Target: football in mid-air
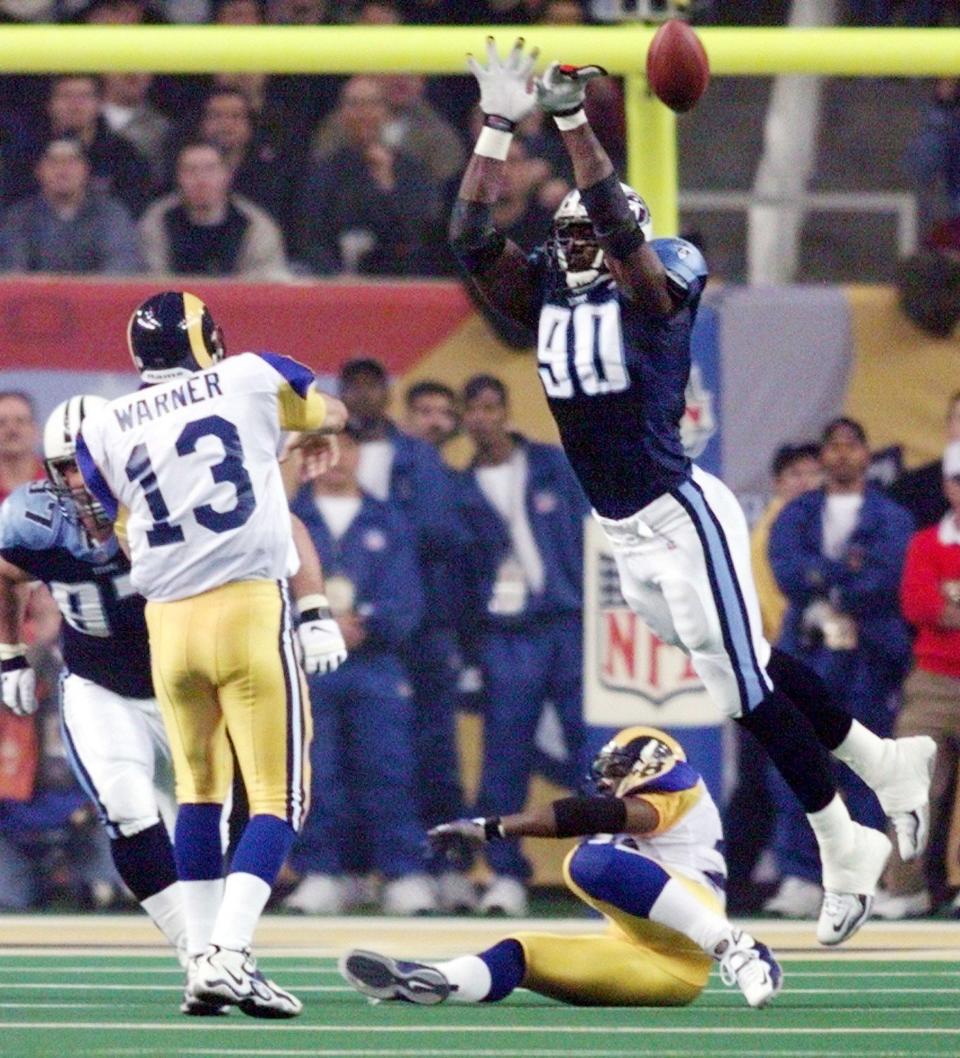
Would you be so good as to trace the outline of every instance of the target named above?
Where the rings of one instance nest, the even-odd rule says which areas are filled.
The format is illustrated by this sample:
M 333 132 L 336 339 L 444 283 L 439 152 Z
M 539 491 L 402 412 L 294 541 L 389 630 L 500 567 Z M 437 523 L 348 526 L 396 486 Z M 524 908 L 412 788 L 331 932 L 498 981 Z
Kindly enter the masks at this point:
M 693 29 L 682 20 L 672 19 L 660 26 L 652 39 L 647 53 L 646 70 L 649 87 L 659 99 L 676 112 L 688 112 L 702 96 L 708 84 L 710 75 L 708 58 L 703 46 Z

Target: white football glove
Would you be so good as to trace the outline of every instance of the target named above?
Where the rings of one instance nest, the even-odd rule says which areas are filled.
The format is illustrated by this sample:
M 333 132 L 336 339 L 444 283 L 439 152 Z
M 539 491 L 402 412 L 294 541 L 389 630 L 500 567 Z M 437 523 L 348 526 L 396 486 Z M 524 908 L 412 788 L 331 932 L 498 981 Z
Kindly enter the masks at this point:
M 556 117 L 570 116 L 583 107 L 585 95 L 585 88 L 588 81 L 597 76 L 605 76 L 608 72 L 598 65 L 574 66 L 564 64 L 554 61 L 535 82 L 536 93 L 539 104 L 545 112 Z
M 472 55 L 467 56 L 468 67 L 478 81 L 480 92 L 480 107 L 486 116 L 503 119 L 511 128 L 530 113 L 536 104 L 536 96 L 531 83 L 531 75 L 539 51 L 535 48 L 528 54 L 523 54 L 524 41 L 519 37 L 505 60 L 500 59 L 493 37 L 487 37 L 487 65 L 482 67 Z
M 2 703 L 17 716 L 27 716 L 35 713 L 38 705 L 35 692 L 35 674 L 29 666 L 25 654 L 26 648 L 24 644 L 11 645 L 0 644 L 0 684 L 2 684 Z
M 305 673 L 311 675 L 316 673 L 325 674 L 335 671 L 346 659 L 348 654 L 345 642 L 338 623 L 331 616 L 303 619 L 298 626 L 298 634 L 302 650 L 302 662 Z

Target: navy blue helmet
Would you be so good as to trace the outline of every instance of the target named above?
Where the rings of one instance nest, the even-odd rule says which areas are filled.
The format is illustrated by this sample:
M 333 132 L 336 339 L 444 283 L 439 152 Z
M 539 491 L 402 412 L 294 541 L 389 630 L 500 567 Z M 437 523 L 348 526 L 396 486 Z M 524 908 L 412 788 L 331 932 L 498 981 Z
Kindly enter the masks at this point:
M 132 359 L 142 380 L 149 384 L 160 383 L 204 369 L 223 359 L 225 351 L 220 331 L 204 303 L 196 296 L 184 291 L 166 291 L 147 298 L 132 314 L 127 329 L 128 344 Z

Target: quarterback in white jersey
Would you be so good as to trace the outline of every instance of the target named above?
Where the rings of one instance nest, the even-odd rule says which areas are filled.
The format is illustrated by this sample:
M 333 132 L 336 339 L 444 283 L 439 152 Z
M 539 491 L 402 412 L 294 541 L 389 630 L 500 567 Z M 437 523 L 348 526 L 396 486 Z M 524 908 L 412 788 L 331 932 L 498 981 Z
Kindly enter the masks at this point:
M 654 728 L 635 726 L 620 731 L 598 754 L 591 770 L 598 796 L 570 796 L 539 808 L 502 817 L 456 820 L 428 831 L 433 847 L 454 856 L 488 841 L 524 836 L 548 837 L 595 836 L 575 847 L 567 856 L 563 870 L 569 889 L 607 919 L 607 933 L 578 936 L 515 932 L 486 951 L 435 964 L 400 961 L 369 951 L 350 951 L 341 960 L 341 973 L 363 994 L 381 1000 L 399 999 L 422 1004 L 498 1001 L 520 986 L 575 1005 L 678 1006 L 692 1002 L 702 991 L 715 960 L 725 983 L 738 985 L 751 1007 L 763 1006 L 775 996 L 782 983 L 781 969 L 767 947 L 731 925 L 723 913 L 725 873 L 720 815 L 701 777 L 687 762 L 682 746 L 669 735 Z
M 127 332 L 131 354 L 145 386 L 86 418 L 77 446 L 77 461 L 88 487 L 128 539 L 133 587 L 145 596 L 153 681 L 171 744 L 179 805 L 174 846 L 186 914 L 189 951 L 187 993 L 206 1003 L 234 1005 L 254 1017 L 292 1017 L 302 1010 L 300 1001 L 262 976 L 249 950 L 253 931 L 309 805 L 310 704 L 298 656 L 287 580 L 299 567 L 277 457 L 282 430 L 305 431 L 304 442 L 344 428 L 345 406 L 317 391 L 312 371 L 281 355 L 244 353 L 225 361 L 220 331 L 202 301 L 190 293 L 169 291 L 151 297 L 134 312 Z M 224 881 L 219 841 L 219 812 L 231 786 L 234 751 L 247 789 L 251 815 Z M 299 599 L 301 623 L 333 626 L 324 596 Z

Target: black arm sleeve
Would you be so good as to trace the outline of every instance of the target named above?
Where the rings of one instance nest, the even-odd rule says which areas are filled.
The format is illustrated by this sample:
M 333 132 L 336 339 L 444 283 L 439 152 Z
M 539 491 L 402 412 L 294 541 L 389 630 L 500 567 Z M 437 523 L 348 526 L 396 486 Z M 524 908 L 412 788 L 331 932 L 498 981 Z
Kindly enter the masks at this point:
M 457 197 L 452 211 L 449 227 L 449 240 L 452 250 L 467 272 L 472 275 L 484 271 L 496 262 L 503 252 L 506 241 L 505 236 L 494 228 L 492 221 L 492 210 L 490 205 Z
M 610 797 L 574 797 L 555 800 L 552 805 L 554 812 L 557 837 L 581 836 L 591 834 L 614 834 L 622 832 L 626 824 L 627 817 L 626 804 L 622 799 Z
M 593 225 L 599 244 L 616 259 L 624 260 L 645 241 L 644 235 L 621 187 L 616 172 L 587 188 L 581 190 L 581 198 Z

